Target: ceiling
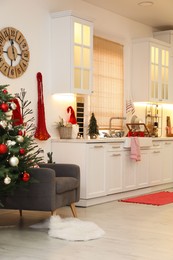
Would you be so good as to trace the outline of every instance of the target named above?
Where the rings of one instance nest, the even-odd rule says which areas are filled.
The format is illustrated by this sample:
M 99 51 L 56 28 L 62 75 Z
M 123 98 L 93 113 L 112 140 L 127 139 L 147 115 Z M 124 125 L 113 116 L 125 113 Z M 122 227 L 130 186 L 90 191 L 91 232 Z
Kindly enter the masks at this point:
M 84 1 L 94 5 L 105 9 L 113 12 L 120 15 L 131 19 L 150 26 L 158 30 L 172 30 L 173 28 L 173 0 L 120 0 L 82 0 Z M 141 3 L 139 2 L 153 3 L 153 5 L 149 6 L 141 6 L 137 3 Z

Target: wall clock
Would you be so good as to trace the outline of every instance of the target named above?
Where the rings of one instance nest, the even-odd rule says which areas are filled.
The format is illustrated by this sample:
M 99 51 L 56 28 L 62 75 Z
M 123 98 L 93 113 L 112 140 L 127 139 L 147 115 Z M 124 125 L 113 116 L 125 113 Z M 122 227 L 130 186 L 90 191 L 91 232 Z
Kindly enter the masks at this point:
M 26 70 L 28 66 L 30 57 L 29 48 L 26 40 L 22 33 L 18 30 L 12 27 L 6 27 L 0 31 L 0 71 L 6 76 L 10 78 L 17 78 L 21 76 Z

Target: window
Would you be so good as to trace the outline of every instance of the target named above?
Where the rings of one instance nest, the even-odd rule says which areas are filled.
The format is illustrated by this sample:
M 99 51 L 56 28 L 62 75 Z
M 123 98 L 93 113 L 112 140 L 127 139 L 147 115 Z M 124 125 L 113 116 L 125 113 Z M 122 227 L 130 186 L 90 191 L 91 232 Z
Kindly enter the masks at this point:
M 93 65 L 94 69 L 93 78 L 93 93 L 90 98 L 90 111 L 94 113 L 100 130 L 103 129 L 108 129 L 109 123 L 109 119 L 114 116 L 123 117 L 124 88 L 123 61 L 123 46 L 114 42 L 95 36 L 94 39 Z M 112 125 L 117 128 L 122 128 L 122 120 L 113 120 Z

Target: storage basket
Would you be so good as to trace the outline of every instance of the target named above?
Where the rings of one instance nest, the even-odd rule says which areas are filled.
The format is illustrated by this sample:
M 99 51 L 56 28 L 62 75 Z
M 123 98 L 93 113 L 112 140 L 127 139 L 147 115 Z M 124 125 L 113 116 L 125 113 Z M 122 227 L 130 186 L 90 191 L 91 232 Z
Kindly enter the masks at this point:
M 63 126 L 65 127 L 61 126 L 63 127 L 58 127 L 59 135 L 60 135 L 60 139 L 71 139 L 72 137 L 72 127 L 67 127 Z

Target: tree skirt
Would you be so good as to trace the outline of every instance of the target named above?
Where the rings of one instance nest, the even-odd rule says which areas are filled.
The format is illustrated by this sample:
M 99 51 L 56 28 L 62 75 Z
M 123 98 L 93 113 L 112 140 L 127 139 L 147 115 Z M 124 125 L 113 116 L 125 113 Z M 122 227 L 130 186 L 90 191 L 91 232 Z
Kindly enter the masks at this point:
M 48 229 L 48 234 L 50 237 L 62 239 L 70 241 L 86 241 L 94 239 L 97 239 L 103 236 L 105 232 L 94 223 L 93 222 L 85 221 L 75 218 L 60 218 L 60 216 L 52 216 L 47 220 L 41 223 L 35 224 L 29 227 L 32 227 L 30 228 L 43 229 Z
M 124 199 L 120 200 L 121 202 L 138 203 L 143 204 L 147 204 L 159 206 L 171 203 L 173 203 L 173 192 L 163 191 L 161 192 L 159 192 L 151 194 L 144 195 L 132 198 Z

